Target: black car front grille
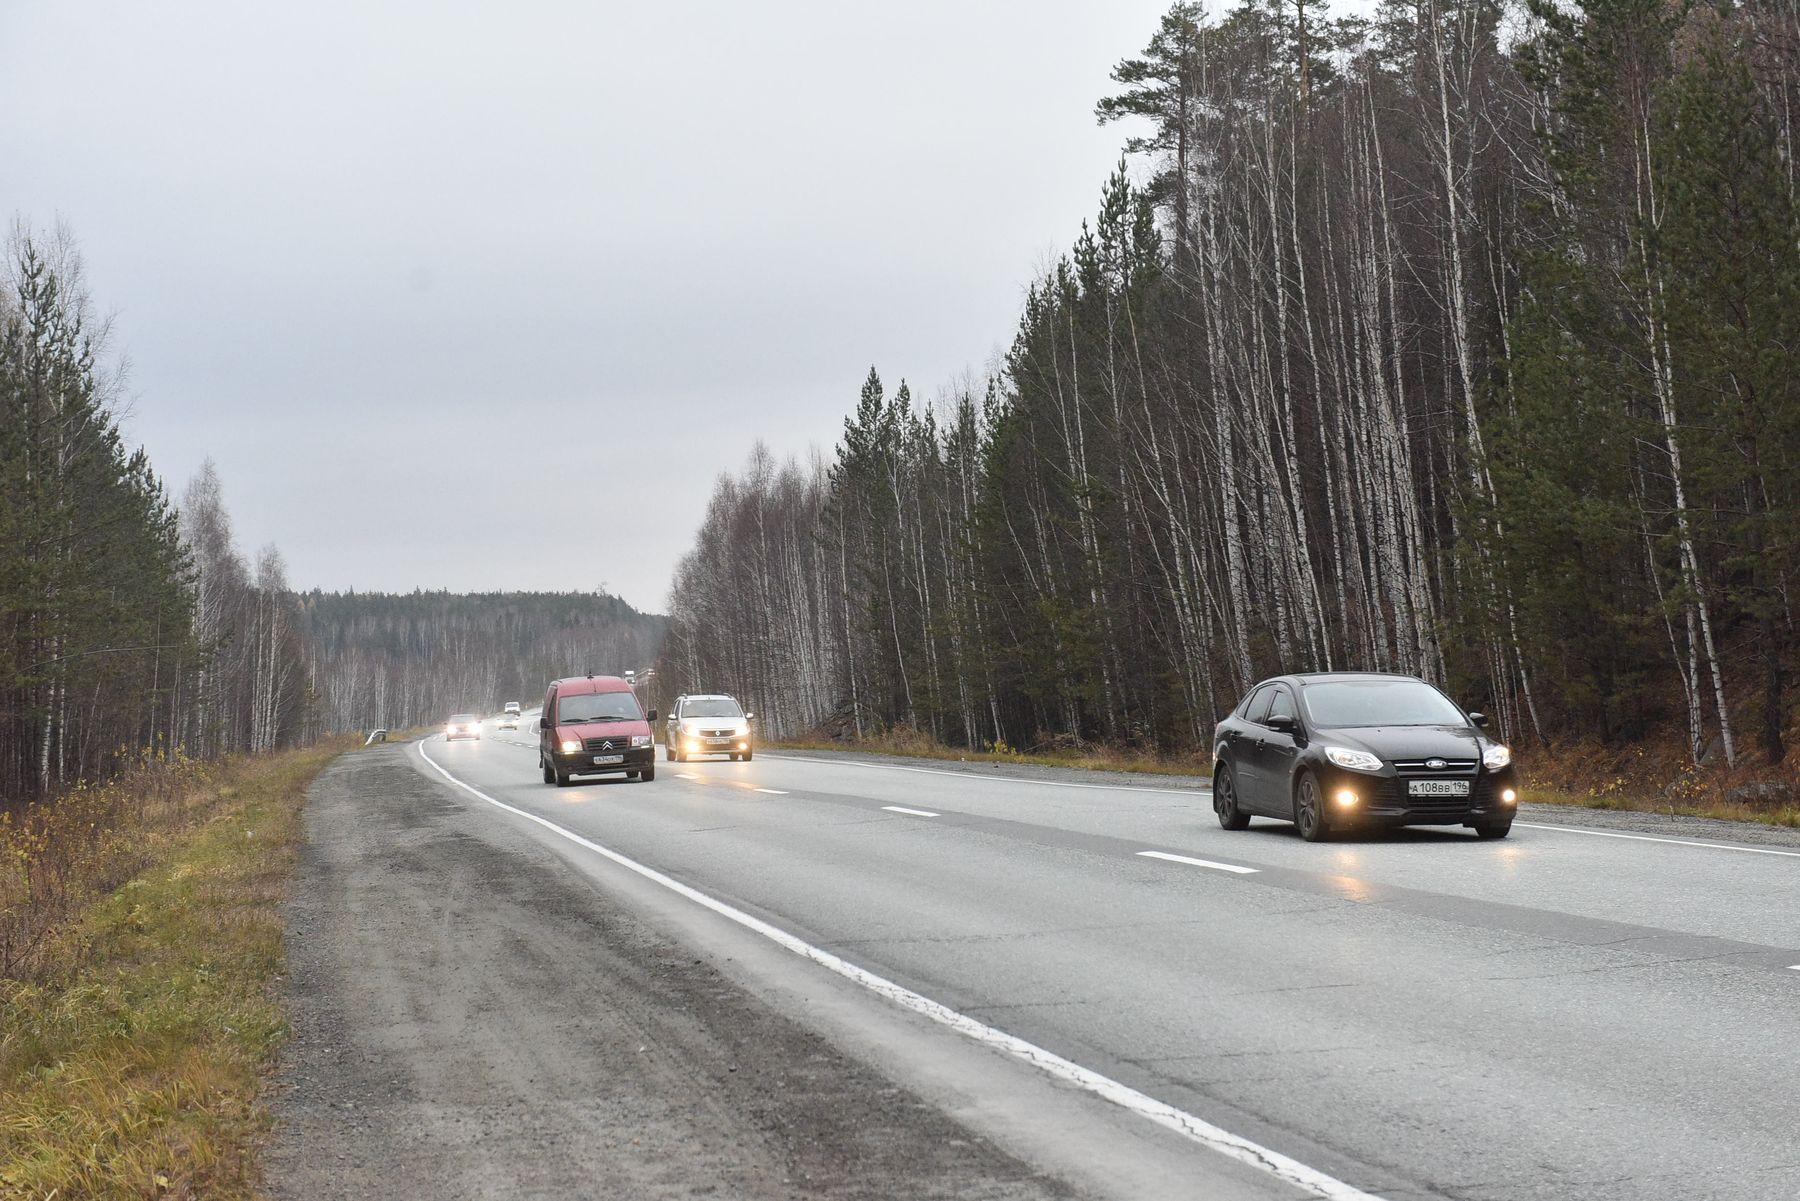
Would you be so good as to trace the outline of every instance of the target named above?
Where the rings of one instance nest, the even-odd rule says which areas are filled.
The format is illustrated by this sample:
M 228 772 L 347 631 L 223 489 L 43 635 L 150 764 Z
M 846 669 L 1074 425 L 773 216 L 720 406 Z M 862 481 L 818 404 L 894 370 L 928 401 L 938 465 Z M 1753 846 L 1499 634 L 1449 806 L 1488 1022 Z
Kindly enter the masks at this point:
M 1439 759 L 1397 759 L 1393 761 L 1397 772 L 1404 777 L 1426 778 L 1468 776 L 1475 774 L 1478 764 L 1476 759 Z M 1442 763 L 1441 767 L 1428 766 L 1431 762 Z
M 1469 796 L 1412 796 L 1407 793 L 1407 779 L 1442 778 L 1452 774 L 1447 771 L 1415 773 L 1409 777 L 1383 780 L 1376 803 L 1377 807 L 1403 809 L 1410 816 L 1458 821 L 1464 820 L 1471 812 L 1486 809 L 1491 803 L 1493 786 L 1491 777 L 1482 777 L 1474 781 Z
M 629 735 L 616 735 L 614 736 L 592 737 L 585 739 L 584 746 L 586 751 L 594 753 L 618 753 L 630 749 L 631 740 Z
M 735 730 L 723 729 L 717 730 L 705 730 L 701 731 L 702 735 L 708 737 L 729 737 L 735 734 Z

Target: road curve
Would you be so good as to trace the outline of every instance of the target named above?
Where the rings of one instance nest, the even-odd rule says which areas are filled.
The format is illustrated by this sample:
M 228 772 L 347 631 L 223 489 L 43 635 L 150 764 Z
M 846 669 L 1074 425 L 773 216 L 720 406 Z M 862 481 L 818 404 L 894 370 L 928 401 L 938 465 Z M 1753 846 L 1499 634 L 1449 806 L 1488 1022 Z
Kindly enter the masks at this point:
M 530 840 L 677 940 L 716 957 L 743 988 L 781 999 L 790 1016 L 967 1123 L 975 1136 L 1077 1194 L 1505 1198 L 1790 1198 L 1800 1194 L 1800 906 L 1800 845 L 1659 836 L 1537 820 L 1496 844 L 1460 831 L 1417 831 L 1316 846 L 1269 822 L 1236 834 L 1219 830 L 1201 793 L 1155 782 L 765 752 L 752 763 L 663 763 L 653 784 L 599 781 L 559 790 L 540 783 L 529 738 L 499 731 L 478 743 L 426 742 L 408 760 L 473 820 Z M 1136 1170 L 1105 1163 L 1125 1138 Z M 1038 1097 L 1024 1077 L 1048 1072 L 1056 1088 Z M 920 999 L 953 1016 L 917 1022 Z M 795 992 L 833 996 L 816 1014 Z

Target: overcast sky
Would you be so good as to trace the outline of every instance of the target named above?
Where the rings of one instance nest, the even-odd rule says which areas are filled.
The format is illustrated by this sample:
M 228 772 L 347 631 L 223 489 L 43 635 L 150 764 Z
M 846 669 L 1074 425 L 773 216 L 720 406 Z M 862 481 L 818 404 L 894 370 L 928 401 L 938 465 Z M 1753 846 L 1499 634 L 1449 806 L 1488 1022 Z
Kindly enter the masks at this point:
M 782 455 L 832 446 L 869 365 L 928 394 L 964 369 L 981 367 L 1009 340 L 1026 284 L 1093 211 L 1124 134 L 1091 118 L 1114 61 L 1144 46 L 1164 0 L 914 0 L 910 3 L 451 2 L 171 3 L 5 0 L 0 30 L 0 203 L 40 226 L 64 220 L 82 245 L 93 292 L 130 364 L 128 426 L 177 493 L 205 456 L 218 461 L 241 545 L 279 544 L 296 588 L 607 589 L 658 610 L 719 472 L 739 466 L 759 436 Z

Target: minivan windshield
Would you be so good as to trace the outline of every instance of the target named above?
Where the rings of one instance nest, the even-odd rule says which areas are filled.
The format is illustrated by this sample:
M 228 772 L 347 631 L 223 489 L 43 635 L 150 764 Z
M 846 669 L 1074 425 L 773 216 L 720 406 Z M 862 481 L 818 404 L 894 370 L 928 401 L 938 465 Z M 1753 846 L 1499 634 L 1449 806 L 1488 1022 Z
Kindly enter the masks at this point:
M 737 718 L 743 715 L 742 709 L 734 699 L 728 698 L 689 699 L 682 706 L 682 717 L 716 717 Z
M 627 720 L 641 720 L 642 712 L 634 694 L 628 691 L 579 694 L 559 697 L 557 705 L 558 724 Z
M 1435 688 L 1416 680 L 1367 679 L 1334 681 L 1306 685 L 1301 692 L 1312 725 L 1331 728 L 1390 726 L 1466 725 L 1467 721 L 1462 712 Z

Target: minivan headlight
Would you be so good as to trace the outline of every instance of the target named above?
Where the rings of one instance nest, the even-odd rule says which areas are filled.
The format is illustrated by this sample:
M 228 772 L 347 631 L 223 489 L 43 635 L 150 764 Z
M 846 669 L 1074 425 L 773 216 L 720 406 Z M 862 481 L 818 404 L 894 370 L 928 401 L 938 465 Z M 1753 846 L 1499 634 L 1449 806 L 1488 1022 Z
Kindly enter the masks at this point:
M 1327 759 L 1336 766 L 1348 769 L 1369 772 L 1379 771 L 1383 764 L 1380 758 L 1366 751 L 1342 747 L 1328 746 L 1323 749 Z
M 582 750 L 582 743 L 578 740 L 561 740 L 560 747 L 563 754 L 571 754 Z
M 631 735 L 631 746 L 634 748 L 648 747 L 652 745 L 653 740 L 651 735 L 647 734 Z
M 1490 771 L 1496 771 L 1506 767 L 1511 764 L 1511 753 L 1509 747 L 1503 744 L 1488 744 L 1483 750 L 1483 766 Z

